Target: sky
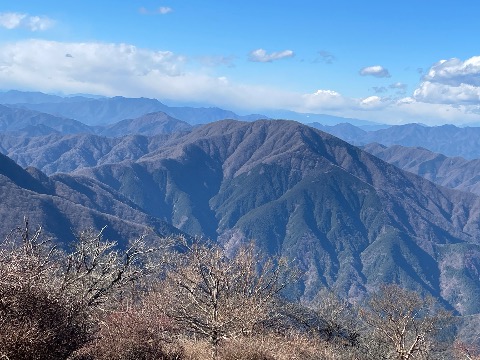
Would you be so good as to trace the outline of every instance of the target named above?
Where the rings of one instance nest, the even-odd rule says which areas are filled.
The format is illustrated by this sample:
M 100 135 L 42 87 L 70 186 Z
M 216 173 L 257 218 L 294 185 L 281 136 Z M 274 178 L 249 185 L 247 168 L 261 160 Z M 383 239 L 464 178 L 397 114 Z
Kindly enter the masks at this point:
M 115 0 L 56 1 L 52 0 L 0 1 L 0 90 L 38 91 L 55 94 L 92 94 L 115 96 L 156 98 L 166 103 L 221 107 L 243 114 L 265 112 L 278 109 L 362 119 L 391 124 L 413 123 L 466 125 L 480 122 L 480 27 L 478 21 L 480 2 L 472 0 L 405 0 L 401 1 L 321 0 L 241 0 Z

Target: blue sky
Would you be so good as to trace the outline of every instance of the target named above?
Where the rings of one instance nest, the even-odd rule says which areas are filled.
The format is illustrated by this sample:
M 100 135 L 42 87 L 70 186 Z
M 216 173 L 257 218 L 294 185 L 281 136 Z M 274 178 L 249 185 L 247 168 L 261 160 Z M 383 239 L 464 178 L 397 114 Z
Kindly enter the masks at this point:
M 400 1 L 309 1 L 233 0 L 229 1 L 161 0 L 84 1 L 23 0 L 0 6 L 0 88 L 39 91 L 64 94 L 81 93 L 157 98 L 163 100 L 222 107 L 243 113 L 282 109 L 358 118 L 394 124 L 411 122 L 467 124 L 480 121 L 480 28 L 477 24 L 480 4 L 471 0 L 443 1 L 414 0 Z

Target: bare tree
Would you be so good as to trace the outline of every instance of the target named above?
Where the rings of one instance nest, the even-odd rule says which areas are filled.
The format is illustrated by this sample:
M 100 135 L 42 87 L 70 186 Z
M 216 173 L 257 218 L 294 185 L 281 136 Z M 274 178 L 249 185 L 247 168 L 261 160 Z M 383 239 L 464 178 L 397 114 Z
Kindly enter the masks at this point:
M 131 242 L 125 250 L 120 250 L 115 241 L 108 241 L 103 238 L 103 229 L 98 232 L 92 229 L 88 229 L 79 233 L 73 244 L 72 251 L 66 255 L 62 278 L 62 288 L 66 291 L 72 293 L 76 298 L 81 300 L 86 306 L 96 306 L 108 300 L 118 290 L 122 290 L 128 285 L 138 280 L 152 270 L 153 263 L 149 260 L 152 254 L 159 251 L 161 247 L 167 248 L 171 243 L 170 239 L 164 239 L 158 248 L 146 247 L 145 234 Z
M 149 257 L 156 252 L 151 248 L 146 247 L 142 237 L 132 242 L 123 252 L 116 247 L 116 243 L 103 240 L 102 231 L 87 230 L 80 233 L 70 253 L 59 250 L 50 239 L 43 236 L 40 227 L 32 231 L 26 217 L 22 226 L 15 229 L 0 245 L 0 359 L 66 359 L 69 355 L 91 339 L 106 304 L 112 309 L 117 305 L 118 296 L 129 286 L 151 271 Z M 161 244 L 170 244 L 168 239 Z
M 175 320 L 185 331 L 208 338 L 214 349 L 222 339 L 235 338 L 242 335 L 249 335 L 271 315 L 277 296 L 286 284 L 282 276 L 286 269 L 286 264 L 284 260 L 276 261 L 270 258 L 266 259 L 256 250 L 253 243 L 240 247 L 233 256 L 227 257 L 221 246 L 214 244 L 203 244 L 197 241 L 190 245 L 185 244 L 187 250 L 179 255 L 174 265 L 166 274 L 165 280 L 159 284 L 159 303 L 164 308 L 166 315 Z
M 73 299 L 66 299 L 60 290 L 58 281 L 61 267 L 58 261 L 58 252 L 49 238 L 45 239 L 41 233 L 41 228 L 32 231 L 25 217 L 23 226 L 16 228 L 0 245 L 0 359 L 53 359 L 65 359 L 75 350 L 89 340 L 88 324 L 82 307 Z
M 372 336 L 370 338 L 370 350 L 376 347 L 378 352 L 378 345 L 385 344 L 383 357 L 387 359 L 395 359 L 402 360 L 427 358 L 434 350 L 435 344 L 435 336 L 450 322 L 451 314 L 435 306 L 433 298 L 422 298 L 418 293 L 406 290 L 396 285 L 386 285 L 381 287 L 380 291 L 372 295 L 366 307 L 360 310 L 361 317 L 370 328 Z

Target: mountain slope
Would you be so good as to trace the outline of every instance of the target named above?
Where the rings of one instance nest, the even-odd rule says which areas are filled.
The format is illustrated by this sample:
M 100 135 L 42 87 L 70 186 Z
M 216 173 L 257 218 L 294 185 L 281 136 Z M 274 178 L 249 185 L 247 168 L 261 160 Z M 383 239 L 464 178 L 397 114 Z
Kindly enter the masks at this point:
M 355 298 L 384 282 L 396 282 L 432 294 L 460 312 L 466 314 L 480 312 L 480 305 L 470 299 L 480 293 L 480 281 L 476 277 L 480 269 L 479 244 L 480 202 L 478 197 L 443 188 L 389 164 L 332 136 L 294 122 L 280 121 L 259 121 L 252 123 L 222 121 L 197 128 L 185 135 L 168 139 L 156 149 L 132 162 L 81 169 L 77 173 L 99 180 L 123 194 L 149 214 L 162 218 L 190 234 L 203 234 L 219 240 L 230 246 L 252 238 L 271 253 L 279 253 L 298 260 L 306 275 L 297 290 L 309 298 L 322 286 L 334 287 L 342 294 Z
M 92 227 L 99 230 L 106 225 L 105 236 L 113 240 L 118 240 L 121 245 L 125 246 L 128 240 L 148 233 L 151 241 L 155 240 L 156 234 L 170 235 L 179 231 L 162 221 L 145 214 L 135 205 L 109 187 L 90 179 L 65 175 L 50 178 L 36 169 L 32 168 L 25 170 L 21 168 L 6 156 L 0 155 L 0 211 L 0 216 L 2 220 L 2 227 L 0 231 L 0 238 L 5 238 L 9 232 L 21 223 L 23 215 L 28 217 L 32 225 L 41 225 L 47 236 L 53 236 L 63 244 L 67 244 L 73 237 L 75 232 L 88 227 Z
M 111 125 L 107 126 L 102 130 L 98 131 L 101 135 L 112 137 L 119 137 L 129 135 L 140 135 L 151 136 L 163 134 L 170 134 L 175 132 L 188 131 L 193 127 L 186 122 L 178 120 L 162 112 L 156 112 L 147 114 L 135 119 L 127 119 Z
M 404 147 L 399 145 L 395 145 L 388 147 L 375 143 L 363 146 L 364 150 L 402 169 L 423 177 L 440 185 L 459 190 L 471 192 L 480 195 L 480 159 L 469 160 L 459 157 L 448 157 L 442 154 L 435 153 L 423 148 L 413 147 Z
M 0 132 L 8 132 L 12 133 L 24 132 L 28 134 L 32 134 L 36 127 L 40 126 L 39 130 L 41 134 L 60 132 L 65 134 L 78 133 L 89 133 L 93 132 L 91 128 L 75 120 L 55 116 L 31 110 L 14 108 L 0 105 Z

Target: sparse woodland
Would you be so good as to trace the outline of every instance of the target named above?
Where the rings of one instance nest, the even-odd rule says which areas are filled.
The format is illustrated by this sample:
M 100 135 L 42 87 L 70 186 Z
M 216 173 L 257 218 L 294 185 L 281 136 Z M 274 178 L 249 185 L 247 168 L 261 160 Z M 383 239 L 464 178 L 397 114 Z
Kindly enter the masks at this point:
M 119 250 L 114 243 L 104 239 L 101 231 L 87 230 L 79 233 L 69 249 L 61 249 L 25 220 L 0 246 L 0 360 L 49 359 L 101 360 L 198 359 L 252 360 L 289 359 L 480 359 L 479 349 L 455 339 L 455 318 L 430 299 L 394 285 L 385 285 L 359 305 L 353 305 L 324 289 L 309 303 L 288 299 L 284 290 L 302 274 L 283 259 L 266 257 L 251 242 L 227 251 L 217 244 L 199 240 L 164 238 L 157 242 L 155 247 L 147 246 L 142 237 L 131 242 L 127 248 Z

